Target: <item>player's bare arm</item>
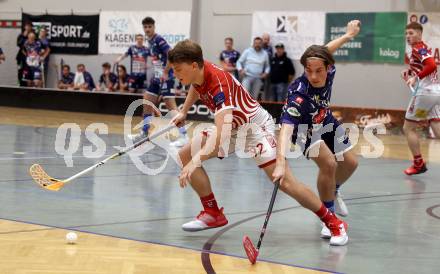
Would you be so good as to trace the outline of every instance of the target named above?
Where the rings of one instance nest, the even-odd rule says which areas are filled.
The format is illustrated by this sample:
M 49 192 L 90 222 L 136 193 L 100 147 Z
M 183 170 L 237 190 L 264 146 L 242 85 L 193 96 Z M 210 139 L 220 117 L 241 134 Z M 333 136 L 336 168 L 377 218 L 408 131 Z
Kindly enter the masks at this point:
M 344 44 L 349 41 L 353 38 L 358 34 L 360 30 L 360 26 L 361 22 L 358 20 L 353 20 L 347 23 L 347 30 L 345 34 L 331 41 L 326 45 L 329 50 L 332 54 L 340 47 Z
M 282 124 L 278 139 L 277 146 L 277 152 L 276 165 L 275 169 L 273 173 L 273 182 L 280 180 L 280 184 L 282 184 L 284 179 L 285 174 L 286 162 L 286 154 L 290 149 L 291 139 L 294 129 L 294 125 L 288 124 Z

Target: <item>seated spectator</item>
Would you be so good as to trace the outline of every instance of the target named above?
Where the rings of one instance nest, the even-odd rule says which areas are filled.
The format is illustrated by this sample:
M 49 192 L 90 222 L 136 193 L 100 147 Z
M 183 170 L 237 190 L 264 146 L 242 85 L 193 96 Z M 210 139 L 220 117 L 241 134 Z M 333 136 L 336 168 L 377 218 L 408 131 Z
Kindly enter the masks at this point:
M 74 89 L 76 90 L 87 91 L 91 91 L 95 89 L 96 88 L 92 75 L 88 72 L 87 72 L 84 64 L 78 64 L 77 67 L 77 72 L 75 73 L 74 84 Z
M 256 37 L 253 42 L 253 46 L 245 50 L 237 62 L 237 68 L 242 78 L 242 84 L 245 89 L 249 92 L 254 99 L 257 99 L 260 91 L 263 85 L 263 80 L 266 79 L 269 74 L 270 70 L 269 58 L 267 53 L 262 48 L 262 40 L 260 37 Z
M 68 65 L 63 65 L 62 70 L 62 74 L 61 78 L 58 83 L 58 88 L 61 89 L 73 89 L 74 87 L 74 82 L 75 74 L 70 71 L 70 66 Z
M 4 60 L 5 62 L 5 56 L 2 49 L 0 47 L 0 65 Z
M 118 65 L 118 70 L 117 81 L 115 85 L 115 90 L 123 92 L 129 91 L 129 80 L 129 76 L 127 73 L 126 67 L 123 65 Z M 130 92 L 134 92 L 132 91 L 130 91 Z
M 270 82 L 271 100 L 278 101 L 284 101 L 287 96 L 287 88 L 289 83 L 293 80 L 295 73 L 294 67 L 290 58 L 288 58 L 282 43 L 278 43 L 275 47 L 276 51 L 274 56 L 271 61 Z
M 237 79 L 239 79 L 239 76 L 238 71 L 236 67 L 236 63 L 240 56 L 240 53 L 234 49 L 233 48 L 233 38 L 229 37 L 228 37 L 224 39 L 225 49 L 220 54 L 220 60 L 222 67 L 224 70 L 229 72 Z
M 103 71 L 103 72 L 100 77 L 99 81 L 99 85 L 97 89 L 97 90 L 106 91 L 114 91 L 115 89 L 114 87 L 118 80 L 116 75 L 115 74 L 111 72 L 111 67 L 110 63 L 107 62 L 102 65 Z
M 36 40 L 36 35 L 33 31 L 28 34 L 28 38 L 23 47 L 23 53 L 26 59 L 26 68 L 23 72 L 23 77 L 27 82 L 27 86 L 32 87 L 43 87 L 42 74 L 41 66 L 45 50 L 44 46 L 42 45 L 40 41 Z

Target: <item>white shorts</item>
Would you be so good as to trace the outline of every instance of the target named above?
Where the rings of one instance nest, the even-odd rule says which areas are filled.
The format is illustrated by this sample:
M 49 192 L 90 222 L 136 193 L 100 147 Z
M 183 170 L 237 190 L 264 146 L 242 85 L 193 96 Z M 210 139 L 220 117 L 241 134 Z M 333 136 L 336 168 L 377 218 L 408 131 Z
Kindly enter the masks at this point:
M 418 95 L 412 97 L 406 112 L 405 119 L 411 121 L 416 122 L 428 120 L 430 121 L 440 121 L 440 96 L 436 95 Z
M 231 138 L 229 144 L 223 144 L 224 148 L 228 145 L 227 149 L 220 149 L 219 156 L 218 158 L 222 159 L 223 158 L 234 153 L 240 158 L 253 158 L 259 167 L 262 168 L 272 165 L 276 162 L 276 149 L 275 124 L 271 117 L 265 122 L 264 126 L 259 126 L 246 124 L 237 129 L 232 129 Z M 215 125 L 202 131 L 202 135 L 209 137 L 215 129 Z

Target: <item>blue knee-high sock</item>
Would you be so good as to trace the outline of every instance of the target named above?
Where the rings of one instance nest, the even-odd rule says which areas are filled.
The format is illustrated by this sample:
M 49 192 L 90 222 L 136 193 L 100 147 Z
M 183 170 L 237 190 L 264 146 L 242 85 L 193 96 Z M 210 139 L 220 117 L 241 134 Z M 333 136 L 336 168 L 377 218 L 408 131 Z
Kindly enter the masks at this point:
M 324 204 L 326 208 L 330 210 L 330 211 L 334 213 L 335 211 L 334 200 L 330 200 L 332 201 L 323 201 Z
M 150 127 L 151 118 L 152 118 L 151 114 L 144 114 L 143 117 L 143 124 L 142 131 L 146 134 L 147 134 Z
M 181 135 L 185 136 L 187 132 L 185 127 L 183 126 L 179 128 L 179 131 Z

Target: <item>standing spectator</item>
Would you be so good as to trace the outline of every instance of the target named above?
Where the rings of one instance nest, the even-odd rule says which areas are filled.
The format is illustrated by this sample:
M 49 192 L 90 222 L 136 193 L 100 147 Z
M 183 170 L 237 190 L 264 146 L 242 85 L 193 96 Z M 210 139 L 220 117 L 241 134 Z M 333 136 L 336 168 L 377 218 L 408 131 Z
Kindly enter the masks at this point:
M 126 67 L 123 65 L 118 65 L 118 70 L 117 81 L 115 85 L 115 90 L 125 92 L 125 91 L 129 91 L 129 77 L 130 77 L 127 73 Z
M 229 72 L 237 79 L 239 79 L 239 76 L 238 71 L 236 67 L 236 63 L 240 56 L 240 53 L 234 49 L 233 48 L 233 38 L 229 37 L 228 37 L 224 39 L 225 49 L 220 54 L 220 61 L 222 66 L 224 70 Z
M 30 22 L 25 22 L 23 32 L 18 35 L 17 40 L 17 46 L 19 49 L 16 56 L 16 59 L 18 67 L 18 82 L 20 86 L 27 86 L 27 82 L 28 81 L 24 80 L 23 73 L 27 68 L 26 61 L 26 57 L 23 51 L 24 49 L 24 45 L 27 39 L 29 33 L 32 32 L 32 23 Z
M 96 88 L 92 75 L 88 72 L 87 72 L 84 64 L 78 64 L 77 67 L 77 71 L 75 75 L 74 82 L 74 89 L 76 90 L 87 91 L 91 91 L 95 89 Z
M 42 73 L 41 69 L 42 59 L 45 53 L 45 49 L 41 43 L 36 39 L 36 35 L 33 31 L 28 34 L 28 38 L 23 47 L 23 53 L 26 59 L 26 68 L 23 72 L 23 77 L 27 82 L 27 86 L 32 87 L 42 87 L 43 82 L 42 81 Z
M 273 55 L 273 50 L 272 46 L 270 42 L 270 35 L 268 33 L 264 33 L 262 36 L 263 48 L 267 53 L 269 57 L 269 59 L 270 61 L 272 57 L 273 59 L 274 53 Z
M 58 83 L 58 88 L 61 89 L 72 89 L 74 88 L 74 84 L 75 74 L 70 71 L 70 66 L 66 64 L 62 66 L 62 74 L 61 78 Z
M 273 50 L 272 46 L 270 42 L 270 36 L 268 33 L 264 33 L 262 36 L 263 46 L 263 51 L 264 49 L 267 53 L 269 57 L 269 62 L 271 62 L 273 57 L 274 57 Z M 263 86 L 262 88 L 264 95 L 263 97 L 267 100 L 271 100 L 272 95 L 271 94 L 271 90 L 270 83 L 269 79 L 265 79 L 263 82 Z
M 0 65 L 4 60 L 5 62 L 5 56 L 2 49 L 0 47 Z
M 115 86 L 118 80 L 116 75 L 112 72 L 111 71 L 111 67 L 110 63 L 107 62 L 102 65 L 103 71 L 103 72 L 100 77 L 99 81 L 99 85 L 97 89 L 97 90 L 108 91 L 113 91 L 115 90 L 114 86 Z
M 45 52 L 43 56 L 44 72 L 44 81 L 47 82 L 47 78 L 49 59 L 49 55 L 51 51 L 49 41 L 47 37 L 47 29 L 44 27 L 43 26 L 40 30 L 39 35 L 39 40 L 45 49 Z
M 286 98 L 287 92 L 287 87 L 294 77 L 295 73 L 294 67 L 290 58 L 288 58 L 282 43 L 278 43 L 275 47 L 276 51 L 274 56 L 271 61 L 270 83 L 271 97 L 270 99 L 276 101 L 282 101 Z
M 256 37 L 253 42 L 253 46 L 245 50 L 237 62 L 237 68 L 242 78 L 243 76 L 242 84 L 247 91 L 251 94 L 253 98 L 257 98 L 263 84 L 262 80 L 267 78 L 270 71 L 270 67 L 268 55 L 262 48 L 262 40 L 260 37 Z
M 115 61 L 115 63 L 119 63 L 126 57 L 130 56 L 130 68 L 129 89 L 132 93 L 138 91 L 143 92 L 145 88 L 145 84 L 147 77 L 147 59 L 150 54 L 150 50 L 144 46 L 144 35 L 138 33 L 135 38 L 136 40 L 136 44 L 129 47 L 126 53 L 118 57 Z

